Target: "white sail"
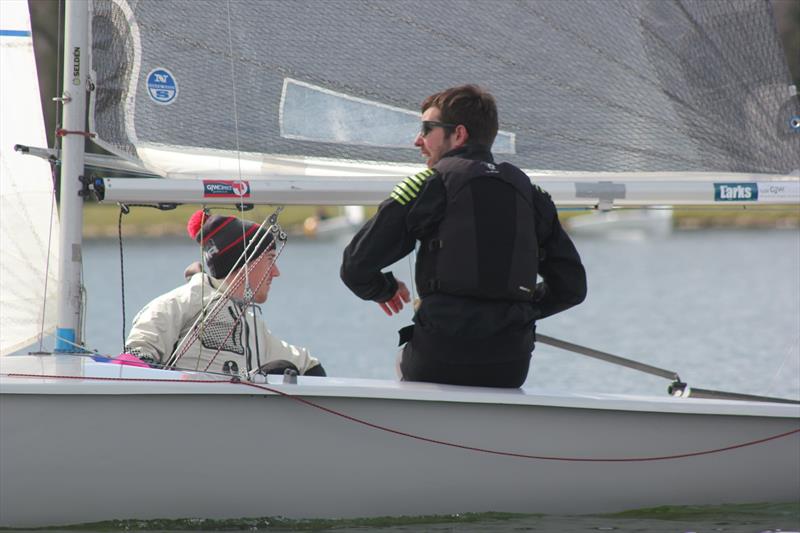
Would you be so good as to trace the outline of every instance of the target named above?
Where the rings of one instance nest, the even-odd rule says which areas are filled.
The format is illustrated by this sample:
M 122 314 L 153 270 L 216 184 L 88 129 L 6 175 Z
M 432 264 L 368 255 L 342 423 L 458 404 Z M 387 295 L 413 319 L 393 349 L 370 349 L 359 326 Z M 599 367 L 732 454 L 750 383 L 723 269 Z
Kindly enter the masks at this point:
M 59 231 L 50 165 L 37 157 L 27 157 L 14 151 L 15 144 L 47 146 L 27 1 L 23 0 L 4 0 L 0 5 L 0 248 L 3 258 L 0 276 L 0 355 L 5 355 L 34 342 L 43 330 L 50 333 L 55 326 L 58 248 L 57 241 Z

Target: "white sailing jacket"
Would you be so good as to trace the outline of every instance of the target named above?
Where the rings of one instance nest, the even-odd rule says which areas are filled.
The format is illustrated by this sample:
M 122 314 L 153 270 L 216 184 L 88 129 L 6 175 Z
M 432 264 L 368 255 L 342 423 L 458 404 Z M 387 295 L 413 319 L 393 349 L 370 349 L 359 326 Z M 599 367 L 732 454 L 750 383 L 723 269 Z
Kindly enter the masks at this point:
M 256 305 L 245 308 L 238 302 L 229 299 L 211 320 L 199 325 L 185 342 L 192 342 L 174 366 L 181 369 L 217 372 L 245 376 L 269 361 L 286 360 L 294 364 L 301 374 L 320 363 L 307 349 L 289 344 L 273 336 L 264 323 L 255 313 Z M 217 300 L 220 296 L 215 297 L 217 281 L 202 273 L 196 273 L 185 284 L 152 300 L 134 317 L 132 327 L 126 342 L 126 351 L 150 363 L 165 364 L 196 321 L 205 307 L 211 313 L 213 300 Z M 177 353 L 184 351 L 183 345 Z

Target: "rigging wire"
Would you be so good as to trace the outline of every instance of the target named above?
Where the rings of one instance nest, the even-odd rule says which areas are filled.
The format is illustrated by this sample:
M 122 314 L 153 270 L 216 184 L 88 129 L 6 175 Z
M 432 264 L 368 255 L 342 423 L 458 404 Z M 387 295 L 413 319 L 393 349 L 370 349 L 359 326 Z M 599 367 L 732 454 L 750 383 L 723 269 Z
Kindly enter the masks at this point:
M 243 283 L 244 312 L 238 315 L 232 326 L 207 365 L 206 370 L 210 367 L 235 329 L 248 307 L 258 307 L 253 304 L 253 298 L 272 270 L 286 243 L 286 235 L 277 223 L 277 217 L 283 208 L 279 206 L 276 211 L 260 224 L 263 229 L 269 220 L 270 225 L 248 254 L 247 245 L 239 259 L 243 261 L 243 277 L 237 277 L 234 282 L 229 283 L 232 272 L 227 275 L 220 286 L 216 288 L 208 304 L 204 304 L 201 313 L 178 344 L 166 363 L 166 367 L 173 367 L 188 350 L 190 346 L 202 336 L 205 323 L 213 319 L 225 306 L 235 290 Z M 232 39 L 231 1 L 226 2 L 226 15 L 228 43 L 228 55 L 230 59 L 230 80 L 232 91 L 234 133 L 238 179 L 242 183 L 241 152 L 234 54 Z M 249 262 L 253 254 L 270 233 L 276 233 L 282 246 L 273 245 L 277 252 L 275 258 L 259 281 L 254 290 L 249 279 L 250 273 Z M 246 189 L 240 189 L 238 210 L 240 222 L 245 221 L 244 212 L 246 207 L 244 201 Z M 246 225 L 242 223 L 242 242 L 246 243 Z M 267 256 L 262 253 L 255 262 L 262 260 Z M 249 343 L 245 343 L 245 349 L 249 350 Z M 203 238 L 201 233 L 201 251 Z M 249 360 L 249 353 L 244 356 Z M 219 292 L 223 286 L 225 291 Z M 198 369 L 200 357 L 197 361 Z
M 200 297 L 200 302 L 205 302 L 205 293 L 206 277 L 203 249 L 203 243 L 205 239 L 204 225 L 206 217 L 210 212 L 205 204 L 202 207 L 203 213 L 200 226 L 200 239 L 198 245 L 200 257 L 199 261 L 201 270 L 204 278 L 201 284 Z M 207 306 L 203 304 L 200 314 L 200 320 L 198 333 L 198 337 L 202 338 L 205 334 Z M 204 344 L 201 342 L 199 347 L 200 351 L 199 355 L 195 363 L 195 370 L 199 370 L 200 363 L 203 353 Z
M 242 311 L 237 317 L 225 338 L 220 344 L 216 351 L 204 370 L 208 370 L 214 362 L 225 344 L 236 329 L 236 327 L 245 315 L 249 307 L 258 308 L 253 303 L 253 299 L 261 286 L 268 277 L 278 260 L 286 244 L 286 238 L 281 230 L 280 239 L 281 245 L 280 250 L 275 244 L 274 248 L 276 251 L 275 257 L 259 280 L 255 290 L 251 290 L 249 295 L 245 293 L 242 307 Z M 253 250 L 257 250 L 271 230 L 273 232 L 279 228 L 272 224 L 269 231 L 264 234 L 255 246 Z M 267 258 L 266 251 L 254 260 L 256 265 Z M 242 278 L 238 278 L 234 283 L 234 286 L 231 292 L 242 283 Z M 245 339 L 249 339 L 249 334 L 245 332 Z M 247 326 L 246 319 L 243 325 Z M 247 279 L 245 275 L 245 284 Z M 247 250 L 243 253 L 246 254 Z
M 237 95 L 236 72 L 232 39 L 231 6 L 231 0 L 226 2 L 226 15 L 230 72 L 230 79 L 232 90 L 232 96 L 234 131 L 234 137 L 236 148 L 236 153 L 238 180 L 242 182 L 240 138 Z M 244 277 L 244 288 L 243 295 L 246 302 L 251 302 L 255 292 L 251 287 L 248 264 L 249 258 L 245 248 L 243 269 Z M 239 188 L 239 219 L 243 222 L 245 209 L 244 200 L 244 195 L 247 189 Z M 250 362 L 252 358 L 250 342 L 243 343 L 245 351 L 245 360 Z M 244 224 L 240 224 L 242 229 L 242 242 L 246 244 L 246 229 Z M 245 338 L 249 338 L 247 324 L 245 320 Z M 221 349 L 221 345 L 212 358 L 212 363 Z M 252 303 L 248 303 L 243 308 L 244 313 Z M 234 332 L 232 328 L 228 336 Z M 259 284 L 264 282 L 263 278 Z
M 47 311 L 48 289 L 52 243 L 54 214 L 56 207 L 56 196 L 55 192 L 56 176 L 56 164 L 50 160 L 51 175 L 53 186 L 51 194 L 50 216 L 48 226 L 47 252 L 46 256 L 42 308 L 39 337 L 38 351 L 43 352 L 44 331 Z
M 201 335 L 197 328 L 201 320 L 210 321 L 214 319 L 224 307 L 233 294 L 243 282 L 243 278 L 237 278 L 230 282 L 233 272 L 229 272 L 218 288 L 217 286 L 208 303 L 204 305 L 204 309 L 175 348 L 165 364 L 167 368 L 172 367 L 187 352 L 189 348 Z M 253 250 L 257 250 L 269 233 L 276 233 L 280 241 L 285 244 L 286 236 L 277 223 L 277 216 L 283 208 L 279 207 L 260 224 L 263 229 L 269 221 L 270 225 L 267 230 L 253 246 Z M 277 252 L 275 260 L 266 272 L 261 282 L 266 278 L 283 249 L 283 244 Z M 237 259 L 237 263 L 246 260 L 247 248 L 246 246 L 241 256 Z M 229 332 L 222 344 L 229 338 L 237 324 L 238 319 Z M 257 260 L 263 259 L 266 254 L 262 254 Z M 219 353 L 218 349 L 214 357 Z
M 249 307 L 256 307 L 253 303 L 253 299 L 259 288 L 269 276 L 285 246 L 285 238 L 281 242 L 280 250 L 276 248 L 276 254 L 274 260 L 270 264 L 264 274 L 259 281 L 255 291 L 251 290 L 249 295 L 245 294 L 245 299 L 242 308 L 243 311 L 237 317 L 225 338 L 220 344 L 215 353 L 204 370 L 208 370 L 211 366 L 227 341 L 233 333 L 236 327 L 245 315 Z M 256 264 L 261 261 L 266 259 L 267 255 L 265 251 L 255 261 Z M 266 238 L 266 233 L 261 239 Z M 247 325 L 246 320 L 243 324 Z M 241 277 L 240 279 L 236 281 L 241 281 Z M 249 342 L 243 344 L 247 345 Z
M 52 188 L 46 259 L 45 266 L 45 274 L 40 327 L 38 351 L 43 352 L 44 331 L 47 312 L 48 288 L 53 230 L 53 222 L 57 201 L 57 189 L 60 179 L 56 169 L 59 168 L 56 161 L 50 161 Z M 62 43 L 61 34 L 63 19 L 63 1 L 58 1 L 57 38 L 56 70 L 55 74 L 56 82 L 56 94 L 61 97 L 61 81 Z M 58 153 L 61 138 L 56 132 L 58 128 L 58 124 L 53 132 L 53 147 Z M 60 97 L 53 98 L 55 110 L 55 117 L 58 122 L 61 102 Z
M 794 345 L 790 345 L 788 349 L 786 350 L 786 354 L 774 375 L 767 385 L 766 390 L 769 391 L 774 391 L 778 383 L 779 377 L 787 366 L 788 362 L 792 359 L 794 355 L 798 353 Z M 798 339 L 798 343 L 800 343 L 800 339 Z
M 121 353 L 124 353 L 126 348 L 126 317 L 125 294 L 124 258 L 123 253 L 122 221 L 123 215 L 130 212 L 129 208 L 124 204 L 120 203 L 119 206 L 120 208 L 118 220 L 118 238 L 119 248 L 120 266 L 121 288 L 121 302 L 122 324 L 122 348 Z

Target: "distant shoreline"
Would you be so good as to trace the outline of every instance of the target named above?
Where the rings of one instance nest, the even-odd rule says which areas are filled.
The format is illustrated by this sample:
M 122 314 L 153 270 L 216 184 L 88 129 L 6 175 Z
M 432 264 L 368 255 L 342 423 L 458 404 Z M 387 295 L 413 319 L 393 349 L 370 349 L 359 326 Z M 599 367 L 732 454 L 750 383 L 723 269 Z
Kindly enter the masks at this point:
M 780 208 L 756 208 L 724 209 L 706 208 L 698 209 L 686 208 L 673 210 L 673 227 L 679 231 L 711 229 L 771 229 L 800 230 L 800 208 L 794 207 Z M 197 210 L 197 206 L 181 206 L 174 210 L 164 211 L 148 208 L 132 208 L 130 213 L 122 217 L 123 238 L 154 238 L 187 236 L 186 222 L 193 212 Z M 83 237 L 89 239 L 118 238 L 119 208 L 114 205 L 87 204 L 84 211 Z M 284 209 L 279 217 L 279 222 L 289 234 L 302 235 L 303 221 L 321 211 L 329 217 L 338 214 L 337 207 L 291 206 Z M 275 211 L 274 207 L 260 206 L 254 210 L 245 212 L 244 217 L 250 220 L 261 221 Z M 562 211 L 559 216 L 562 220 L 587 213 L 583 211 Z M 217 213 L 238 214 L 236 210 L 216 210 Z M 367 216 L 372 216 L 377 208 L 368 208 Z

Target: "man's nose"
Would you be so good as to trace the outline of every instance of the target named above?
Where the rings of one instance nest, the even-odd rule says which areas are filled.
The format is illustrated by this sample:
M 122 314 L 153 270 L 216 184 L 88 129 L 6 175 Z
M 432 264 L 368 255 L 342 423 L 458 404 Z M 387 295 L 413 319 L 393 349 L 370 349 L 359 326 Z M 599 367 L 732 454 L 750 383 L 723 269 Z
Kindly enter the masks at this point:
M 272 277 L 279 277 L 280 275 L 280 271 L 278 265 L 277 267 L 277 263 L 274 263 L 272 269 Z
M 422 147 L 423 145 L 423 138 L 421 133 L 417 133 L 416 138 L 415 136 L 414 146 L 418 147 Z

